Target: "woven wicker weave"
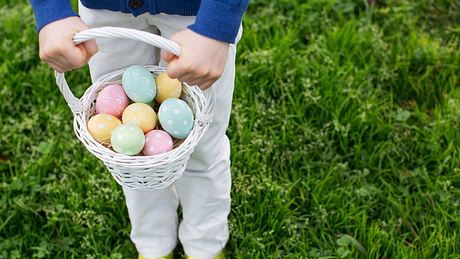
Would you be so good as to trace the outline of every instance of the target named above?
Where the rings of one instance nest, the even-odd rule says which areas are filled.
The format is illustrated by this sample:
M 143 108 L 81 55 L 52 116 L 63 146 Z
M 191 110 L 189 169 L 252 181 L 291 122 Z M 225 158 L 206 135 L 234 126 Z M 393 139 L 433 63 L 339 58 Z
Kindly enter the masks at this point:
M 95 141 L 88 131 L 87 122 L 95 113 L 95 102 L 98 92 L 108 85 L 115 83 L 120 83 L 125 68 L 110 73 L 100 78 L 89 87 L 80 99 L 76 98 L 70 89 L 62 73 L 56 73 L 56 82 L 58 86 L 74 115 L 74 131 L 78 138 L 93 155 L 102 160 L 112 175 L 119 184 L 130 189 L 152 190 L 165 188 L 181 176 L 185 169 L 186 164 L 199 140 L 205 134 L 212 120 L 212 110 L 214 103 L 214 90 L 201 91 L 198 87 L 184 84 L 181 98 L 187 102 L 193 111 L 195 120 L 193 129 L 185 140 L 175 143 L 175 148 L 169 152 L 153 156 L 130 156 L 119 154 Z M 74 40 L 76 44 L 96 38 L 124 38 L 142 41 L 165 50 L 179 56 L 181 52 L 180 47 L 174 42 L 150 33 L 124 28 L 102 27 L 83 31 L 75 35 Z M 155 75 L 165 71 L 164 67 L 152 66 L 144 66 Z

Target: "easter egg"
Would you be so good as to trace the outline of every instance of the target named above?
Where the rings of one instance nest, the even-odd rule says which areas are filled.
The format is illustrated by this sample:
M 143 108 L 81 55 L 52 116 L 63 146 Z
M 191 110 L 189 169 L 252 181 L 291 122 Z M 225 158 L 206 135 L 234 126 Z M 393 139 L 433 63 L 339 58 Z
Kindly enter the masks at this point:
M 110 145 L 111 133 L 117 126 L 121 125 L 121 121 L 117 118 L 111 115 L 107 114 L 99 114 L 90 118 L 88 122 L 88 130 L 91 135 L 95 140 L 104 145 Z
M 106 87 L 100 92 L 96 100 L 96 114 L 100 114 L 104 113 L 112 115 L 116 117 L 121 117 L 124 109 L 128 106 L 129 102 L 128 96 L 125 93 L 122 86 L 117 84 L 113 84 Z
M 157 117 L 155 112 L 152 107 L 144 103 L 134 103 L 126 107 L 122 115 L 122 120 L 124 124 L 131 123 L 136 125 L 140 127 L 143 131 L 145 133 L 155 128 L 157 121 Z
M 192 111 L 185 101 L 175 98 L 171 98 L 166 100 L 160 105 L 159 112 L 159 120 L 161 125 L 165 131 L 175 138 L 180 139 L 184 139 L 188 136 L 191 131 L 193 127 L 193 115 Z
M 147 69 L 142 66 L 138 65 L 133 65 L 125 70 L 122 76 L 122 82 L 123 88 L 128 97 L 135 102 L 139 102 L 146 103 L 151 102 L 155 98 L 156 90 L 156 84 L 153 75 Z
M 157 87 L 157 93 L 155 99 L 157 102 L 161 103 L 165 100 L 171 98 L 179 98 L 181 94 L 182 90 L 182 84 L 179 80 L 170 78 L 167 74 L 166 72 L 161 72 L 155 79 Z
M 111 139 L 111 143 L 114 150 L 118 153 L 126 155 L 135 155 L 139 153 L 143 149 L 145 141 L 145 137 L 143 131 L 137 125 L 133 124 L 122 124 L 115 128 L 112 133 Z
M 173 141 L 170 135 L 164 131 L 160 130 L 152 130 L 145 135 L 145 142 L 144 147 L 142 153 L 147 156 L 161 154 L 169 151 L 172 150 L 173 146 Z

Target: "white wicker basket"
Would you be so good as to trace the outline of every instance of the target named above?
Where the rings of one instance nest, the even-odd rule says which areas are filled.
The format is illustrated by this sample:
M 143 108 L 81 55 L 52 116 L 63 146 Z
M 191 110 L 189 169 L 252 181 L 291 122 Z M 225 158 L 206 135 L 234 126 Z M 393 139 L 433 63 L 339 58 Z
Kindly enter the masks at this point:
M 88 131 L 87 124 L 90 117 L 95 114 L 95 102 L 98 92 L 108 85 L 114 83 L 121 83 L 121 78 L 125 69 L 121 69 L 103 76 L 91 85 L 80 99 L 76 98 L 68 86 L 63 73 L 56 73 L 56 82 L 58 86 L 74 115 L 74 131 L 79 139 L 91 153 L 104 162 L 109 171 L 119 184 L 130 189 L 151 190 L 165 188 L 181 176 L 185 169 L 186 164 L 199 140 L 205 134 L 212 120 L 212 110 L 214 103 L 214 89 L 202 91 L 196 86 L 191 86 L 184 84 L 182 98 L 191 106 L 195 120 L 192 131 L 184 141 L 175 141 L 175 148 L 169 152 L 153 156 L 130 156 L 119 154 L 95 141 Z M 132 29 L 108 27 L 100 27 L 83 31 L 75 35 L 73 40 L 76 44 L 96 38 L 124 38 L 142 41 L 165 50 L 179 56 L 181 52 L 179 45 L 162 37 L 149 33 Z M 150 65 L 145 67 L 155 74 L 165 71 L 163 67 Z

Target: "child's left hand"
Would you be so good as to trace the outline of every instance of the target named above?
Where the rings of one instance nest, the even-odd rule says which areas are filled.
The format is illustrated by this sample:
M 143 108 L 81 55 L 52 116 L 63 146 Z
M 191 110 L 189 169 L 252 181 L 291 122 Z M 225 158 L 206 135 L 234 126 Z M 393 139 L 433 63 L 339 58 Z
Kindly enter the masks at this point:
M 227 59 L 229 44 L 206 37 L 196 33 L 188 29 L 186 29 L 173 35 L 170 39 L 180 45 L 182 49 L 182 53 L 180 57 L 178 57 L 170 53 L 162 52 L 162 58 L 169 63 L 167 71 L 169 77 L 176 78 L 181 82 L 185 82 L 191 85 L 198 85 L 202 90 L 209 88 L 215 81 L 219 79 L 223 72 Z

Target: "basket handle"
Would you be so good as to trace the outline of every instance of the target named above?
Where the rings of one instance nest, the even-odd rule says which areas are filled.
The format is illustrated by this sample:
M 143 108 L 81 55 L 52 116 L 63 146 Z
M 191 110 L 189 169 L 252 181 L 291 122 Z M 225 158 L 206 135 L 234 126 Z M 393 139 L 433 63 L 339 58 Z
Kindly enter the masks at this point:
M 177 43 L 157 35 L 150 33 L 133 29 L 114 27 L 101 27 L 84 30 L 75 34 L 73 40 L 76 45 L 86 41 L 98 38 L 121 38 L 138 40 L 162 49 L 171 53 L 177 56 L 181 56 L 181 48 Z M 55 72 L 56 82 L 68 105 L 73 113 L 81 112 L 83 108 L 82 101 L 74 95 L 65 79 L 64 73 Z

